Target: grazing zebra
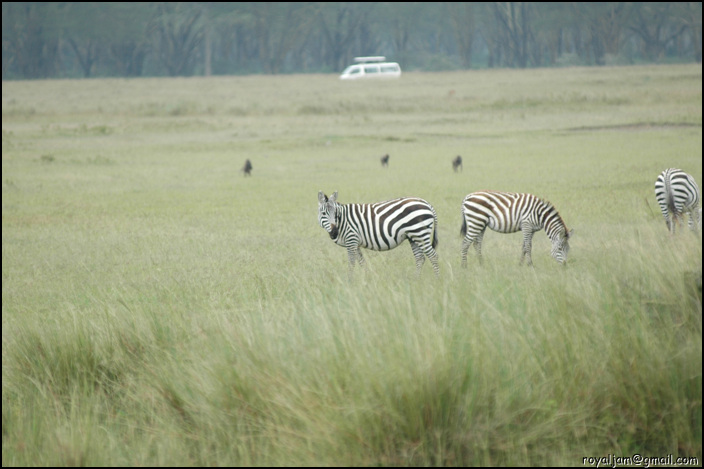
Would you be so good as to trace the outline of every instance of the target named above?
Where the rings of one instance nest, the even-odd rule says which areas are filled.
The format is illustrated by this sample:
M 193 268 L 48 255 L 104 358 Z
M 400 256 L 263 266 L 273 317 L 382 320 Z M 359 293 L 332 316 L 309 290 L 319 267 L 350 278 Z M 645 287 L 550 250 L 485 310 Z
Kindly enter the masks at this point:
M 462 162 L 462 158 L 459 154 L 452 162 L 452 166 L 454 171 L 457 172 L 459 166 L 460 170 L 464 169 L 463 168 Z
M 251 171 L 253 168 L 251 163 L 249 159 L 247 159 L 241 171 L 243 171 L 244 175 L 245 176 L 249 176 L 251 175 Z
M 385 155 L 380 158 L 380 160 L 383 168 L 384 167 L 388 167 L 389 155 L 390 154 L 385 154 Z
M 423 199 L 410 197 L 369 204 L 338 204 L 336 191 L 328 198 L 321 190 L 318 195 L 319 203 L 318 219 L 320 226 L 324 228 L 335 243 L 347 248 L 349 261 L 348 275 L 351 277 L 356 260 L 364 267 L 365 263 L 360 247 L 378 251 L 391 250 L 408 238 L 416 261 L 418 275 L 427 256 L 430 260 L 436 276 L 439 276 L 438 256 L 434 248 L 437 246 L 437 216 L 433 207 Z
M 531 251 L 533 234 L 543 228 L 552 243 L 551 255 L 562 265 L 566 262 L 572 230 L 568 230 L 560 215 L 553 205 L 530 194 L 489 191 L 479 191 L 467 195 L 462 204 L 463 219 L 461 232 L 464 236 L 462 247 L 462 267 L 467 267 L 467 250 L 473 242 L 481 264 L 481 242 L 487 226 L 496 232 L 507 233 L 523 231 L 523 243 L 521 265 L 527 255 L 528 265 L 532 265 Z
M 696 232 L 698 227 L 701 226 L 701 209 L 698 208 L 700 195 L 698 187 L 693 177 L 679 169 L 671 168 L 662 172 L 658 177 L 655 183 L 655 193 L 667 226 L 673 235 L 675 231 L 675 226 L 677 222 L 681 223 L 685 213 L 689 212 L 689 228 Z

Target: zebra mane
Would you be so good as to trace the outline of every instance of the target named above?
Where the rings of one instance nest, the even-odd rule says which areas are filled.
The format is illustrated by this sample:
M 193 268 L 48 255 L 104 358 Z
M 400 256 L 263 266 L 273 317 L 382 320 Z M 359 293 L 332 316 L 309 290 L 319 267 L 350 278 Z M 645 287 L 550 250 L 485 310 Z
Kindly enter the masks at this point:
M 564 234 L 568 234 L 568 229 L 558 210 L 555 207 L 550 201 L 544 199 L 538 198 L 539 201 L 545 206 L 544 217 L 543 223 L 545 223 L 547 218 L 549 214 L 554 213 L 554 216 L 550 218 L 557 221 L 555 222 L 563 232 Z

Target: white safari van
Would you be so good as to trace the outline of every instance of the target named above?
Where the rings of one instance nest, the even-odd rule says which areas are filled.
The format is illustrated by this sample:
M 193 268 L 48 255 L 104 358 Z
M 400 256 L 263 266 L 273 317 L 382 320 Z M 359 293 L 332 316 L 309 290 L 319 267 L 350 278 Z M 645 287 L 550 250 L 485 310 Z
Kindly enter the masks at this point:
M 394 62 L 385 62 L 386 58 L 383 56 L 376 56 L 372 57 L 357 57 L 353 60 L 358 63 L 348 66 L 342 73 L 339 78 L 342 80 L 350 80 L 374 78 L 399 78 L 401 74 L 401 70 L 399 64 Z

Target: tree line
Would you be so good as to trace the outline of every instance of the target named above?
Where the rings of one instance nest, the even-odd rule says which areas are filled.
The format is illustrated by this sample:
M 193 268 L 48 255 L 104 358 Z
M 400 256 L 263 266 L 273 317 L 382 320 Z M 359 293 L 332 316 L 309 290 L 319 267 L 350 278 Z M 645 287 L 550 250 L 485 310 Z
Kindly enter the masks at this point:
M 236 3 L 214 2 L 2 2 L 2 79 L 114 76 L 175 76 L 237 74 L 323 73 L 340 72 L 357 55 L 383 55 L 401 64 L 404 70 L 449 70 L 492 67 L 528 67 L 625 64 L 649 62 L 701 62 L 702 2 L 476 2 L 472 3 L 382 2 L 242 2 Z

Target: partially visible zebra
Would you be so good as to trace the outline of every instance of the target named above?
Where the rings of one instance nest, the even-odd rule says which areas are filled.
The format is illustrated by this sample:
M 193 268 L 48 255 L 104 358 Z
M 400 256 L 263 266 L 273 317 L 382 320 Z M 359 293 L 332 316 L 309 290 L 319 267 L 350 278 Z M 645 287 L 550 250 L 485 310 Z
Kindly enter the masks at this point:
M 689 212 L 689 228 L 696 232 L 701 225 L 701 211 L 698 207 L 700 198 L 699 189 L 693 177 L 680 169 L 670 168 L 663 171 L 658 177 L 655 183 L 655 194 L 667 226 L 670 232 L 674 234 L 676 223 L 681 223 L 685 213 Z
M 251 171 L 253 168 L 251 163 L 249 159 L 246 159 L 246 161 L 241 171 L 243 171 L 244 175 L 245 176 L 249 176 L 251 175 Z
M 357 260 L 364 268 L 365 262 L 359 247 L 377 251 L 391 250 L 408 238 L 416 262 L 418 275 L 426 257 L 431 261 L 436 276 L 439 275 L 438 255 L 435 250 L 437 243 L 437 216 L 433 207 L 423 199 L 411 197 L 401 198 L 370 204 L 341 204 L 337 202 L 337 191 L 328 197 L 321 190 L 318 195 L 319 205 L 318 219 L 320 226 L 324 228 L 335 243 L 346 248 L 348 252 L 349 266 L 348 274 L 350 278 Z
M 380 158 L 380 160 L 383 168 L 384 167 L 388 167 L 389 155 L 390 154 L 385 154 L 385 155 Z
M 486 227 L 502 233 L 523 232 L 523 243 L 521 265 L 527 255 L 528 265 L 532 265 L 531 251 L 533 234 L 543 228 L 552 243 L 551 255 L 562 265 L 566 262 L 572 230 L 568 230 L 560 215 L 553 205 L 531 194 L 488 191 L 479 191 L 467 195 L 462 204 L 462 214 L 463 218 L 461 232 L 464 236 L 461 254 L 462 267 L 467 267 L 467 251 L 473 242 L 481 264 L 481 244 Z
M 462 158 L 459 154 L 457 157 L 453 159 L 452 164 L 453 169 L 456 173 L 458 169 L 459 166 L 460 170 L 464 169 L 463 168 L 462 162 Z

